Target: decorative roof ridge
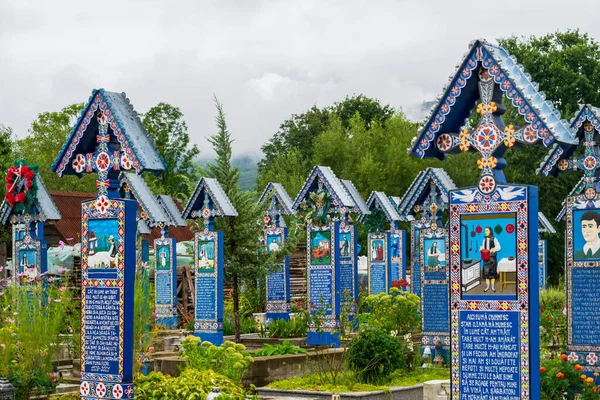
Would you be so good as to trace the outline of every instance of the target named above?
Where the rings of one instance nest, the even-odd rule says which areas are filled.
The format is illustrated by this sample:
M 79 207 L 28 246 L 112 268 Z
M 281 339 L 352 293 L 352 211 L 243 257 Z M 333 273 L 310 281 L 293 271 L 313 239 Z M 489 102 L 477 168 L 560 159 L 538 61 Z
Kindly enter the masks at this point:
M 166 164 L 162 156 L 158 151 L 154 140 L 148 133 L 144 127 L 138 114 L 134 109 L 132 104 L 125 92 L 120 93 L 106 91 L 102 88 L 98 89 L 93 89 L 91 95 L 81 112 L 54 162 L 51 167 L 52 171 L 57 173 L 62 176 L 65 166 L 59 171 L 59 164 L 64 157 L 82 123 L 94 101 L 96 95 L 100 95 L 110 110 L 120 130 L 126 138 L 128 143 L 131 147 L 136 158 L 139 159 L 135 142 L 125 128 L 122 120 L 119 112 L 115 112 L 113 105 L 109 96 L 120 96 L 126 105 L 130 114 L 134 119 L 145 134 L 146 138 L 149 142 L 156 155 L 162 164 L 162 169 L 152 168 L 143 165 L 139 172 L 143 169 L 152 170 L 158 172 L 166 168 Z
M 443 168 L 438 168 L 428 167 L 420 172 L 419 179 L 415 179 L 405 194 L 406 200 L 401 205 L 398 210 L 400 217 L 403 221 L 410 221 L 411 219 L 410 211 L 415 205 L 426 188 L 429 184 L 428 182 L 433 179 L 436 183 L 436 187 L 442 199 L 445 199 L 444 203 L 447 203 L 448 199 L 448 192 L 457 188 L 456 184 L 455 184 Z
M 587 120 L 594 126 L 596 130 L 600 132 L 600 109 L 589 104 L 580 104 L 580 108 L 570 121 L 569 126 L 577 143 L 568 143 L 558 142 L 553 145 L 544 158 L 536 170 L 536 174 L 547 176 L 556 176 L 558 173 L 558 161 L 571 157 L 577 149 L 585 140 L 585 135 L 579 138 L 578 133 L 583 123 Z
M 360 194 L 358 190 L 351 180 L 345 180 L 341 179 L 340 181 L 347 193 L 354 202 L 355 204 L 355 208 L 359 214 L 359 219 L 361 215 L 362 216 L 370 214 L 370 212 L 366 203 Z
M 314 180 L 320 177 L 328 188 L 332 197 L 339 203 L 338 207 L 349 207 L 353 209 L 356 208 L 356 213 L 358 210 L 355 201 L 350 196 L 346 188 L 335 174 L 330 167 L 317 165 L 313 167 L 308 177 L 305 181 L 293 204 L 292 208 L 294 211 L 298 210 L 299 205 L 308 193 L 308 191 Z M 325 175 L 330 175 L 329 178 Z
M 423 175 L 425 174 L 425 170 L 421 170 L 413 180 L 407 189 L 405 193 L 401 198 L 399 203 L 397 207 L 397 211 L 400 215 L 402 218 L 403 212 L 404 208 L 405 210 L 406 203 L 410 201 L 410 197 L 415 194 L 414 193 L 410 193 L 410 189 L 419 181 L 421 180 Z
M 146 223 L 150 226 L 157 226 L 161 223 L 170 224 L 170 219 L 142 177 L 143 176 L 130 172 L 122 171 L 119 176 L 119 178 L 121 185 L 127 184 L 129 190 L 148 217 L 148 221 Z
M 236 217 L 238 214 L 231 201 L 226 194 L 217 179 L 214 178 L 202 177 L 198 183 L 194 191 L 182 213 L 182 218 L 184 219 L 201 217 L 200 213 L 194 213 L 201 209 L 192 209 L 196 204 L 203 188 L 206 190 L 215 208 L 211 210 L 211 217 L 219 216 L 220 217 Z M 204 199 L 200 199 L 200 204 L 203 205 Z
M 370 195 L 367 201 L 367 205 L 370 210 L 377 208 L 382 210 L 386 216 L 388 222 L 392 223 L 397 222 L 402 220 L 390 198 L 382 191 L 373 191 Z M 364 221 L 364 216 L 359 219 L 359 221 Z
M 462 94 L 461 88 L 465 85 L 451 88 L 452 84 L 462 78 L 464 83 L 473 76 L 471 69 L 477 68 L 478 60 L 467 72 L 466 67 L 473 55 L 478 53 L 478 45 L 485 49 L 499 68 L 499 74 L 494 78 L 497 85 L 505 76 L 510 82 L 506 89 L 499 85 L 503 91 L 516 88 L 515 94 L 521 94 L 520 98 L 534 110 L 542 123 L 549 131 L 543 143 L 547 146 L 555 140 L 567 142 L 572 142 L 573 138 L 566 121 L 561 119 L 560 114 L 550 102 L 546 101 L 544 93 L 538 91 L 539 85 L 531 80 L 531 75 L 525 72 L 523 66 L 517 63 L 515 57 L 509 54 L 507 50 L 500 46 L 492 44 L 482 38 L 470 42 L 468 50 L 464 53 L 460 62 L 456 64 L 454 71 L 449 77 L 440 94 L 436 97 L 436 101 L 424 119 L 423 124 L 417 135 L 411 141 L 411 146 L 407 149 L 409 154 L 414 154 L 420 158 L 424 158 L 431 142 L 435 140 L 436 135 L 446 120 L 446 115 L 451 113 L 458 97 Z M 463 120 L 458 122 L 462 128 L 469 114 L 466 114 Z M 526 108 L 517 106 L 518 112 L 523 115 Z M 444 102 L 444 110 L 441 109 Z M 471 112 L 475 105 L 470 108 Z M 466 73 L 465 77 L 460 76 Z
M 538 213 L 538 219 L 540 226 L 538 230 L 543 233 L 547 233 L 554 234 L 557 232 L 545 215 L 540 211 Z
M 258 203 L 261 204 L 267 200 L 267 196 L 272 192 L 276 193 L 269 200 L 273 197 L 277 196 L 280 203 L 284 208 L 285 215 L 291 215 L 292 213 L 293 200 L 292 200 L 282 184 L 279 183 L 269 182 L 263 191 L 259 199 Z
M 173 197 L 169 195 L 161 194 L 156 196 L 158 202 L 161 206 L 171 222 L 170 226 L 177 227 L 187 227 L 187 223 L 181 218 L 181 212 L 177 206 Z M 175 209 L 171 210 L 169 204 L 166 203 L 170 202 Z M 173 211 L 178 211 L 174 214 Z

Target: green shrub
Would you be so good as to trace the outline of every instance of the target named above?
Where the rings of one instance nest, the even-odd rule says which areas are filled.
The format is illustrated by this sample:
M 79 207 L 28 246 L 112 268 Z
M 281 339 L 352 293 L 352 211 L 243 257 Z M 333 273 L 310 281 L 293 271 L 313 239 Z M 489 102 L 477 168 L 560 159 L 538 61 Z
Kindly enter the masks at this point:
M 252 356 L 256 357 L 265 356 L 284 355 L 293 354 L 306 354 L 306 350 L 297 346 L 292 345 L 289 341 L 284 341 L 275 347 L 268 344 L 265 344 L 263 349 L 253 352 Z
M 239 316 L 240 322 L 240 334 L 251 333 L 255 333 L 257 330 L 256 322 L 253 317 L 253 312 L 252 305 L 245 296 L 240 296 L 239 302 L 240 302 Z M 233 301 L 229 298 L 225 301 L 224 316 L 224 335 L 235 335 L 235 325 L 233 309 Z
M 596 400 L 600 399 L 598 392 L 598 387 L 600 380 L 598 373 L 596 371 L 591 377 L 584 374 L 580 365 L 574 362 L 569 362 L 566 353 L 551 359 L 542 359 L 540 371 L 541 395 L 541 400 L 561 400 L 565 399 Z
M 22 286 L 0 281 L 7 286 L 0 287 L 0 376 L 7 377 L 17 390 L 16 399 L 29 399 L 31 395 L 51 392 L 56 385 L 47 374 L 53 371 L 52 361 L 63 345 L 69 345 L 71 340 L 67 334 L 73 331 L 73 326 L 68 325 L 75 320 L 68 316 L 75 312 L 76 302 L 72 301 L 73 295 L 67 288 L 53 283 L 34 281 Z
M 540 291 L 540 333 L 541 347 L 556 350 L 563 348 L 566 344 L 567 330 L 567 318 L 564 312 L 566 305 L 566 298 L 564 290 L 559 289 L 555 287 L 551 287 L 546 290 Z
M 186 364 L 186 368 L 200 370 L 206 370 L 211 369 L 217 373 L 223 375 L 238 384 L 241 384 L 242 377 L 246 374 L 253 359 L 245 351 L 245 346 L 227 341 L 218 347 L 209 342 L 204 342 L 200 343 L 200 338 L 193 336 L 187 336 L 182 343 L 182 357 Z
M 274 338 L 297 338 L 306 336 L 308 324 L 307 312 L 303 312 L 287 321 L 283 319 L 273 320 L 269 321 L 269 337 Z
M 185 369 L 179 377 L 174 378 L 166 376 L 159 372 L 152 372 L 147 376 L 143 376 L 139 377 L 135 389 L 135 398 L 138 400 L 182 400 L 195 399 L 204 400 L 211 391 L 213 387 L 218 386 L 221 390 L 221 395 L 218 399 L 227 400 L 240 399 L 245 399 L 245 393 L 243 389 L 235 384 L 232 380 L 211 370 L 200 371 L 196 369 Z
M 397 288 L 391 288 L 389 294 L 382 293 L 368 296 L 364 299 L 364 303 L 370 312 L 360 315 L 359 320 L 361 324 L 369 329 L 376 328 L 385 332 L 398 336 L 404 336 L 414 331 L 420 327 L 420 298 L 413 294 L 401 290 Z
M 348 366 L 356 373 L 361 381 L 367 383 L 380 382 L 396 370 L 400 368 L 407 367 L 404 353 L 406 350 L 406 344 L 397 338 L 381 330 L 365 330 L 352 340 L 349 347 L 347 357 Z

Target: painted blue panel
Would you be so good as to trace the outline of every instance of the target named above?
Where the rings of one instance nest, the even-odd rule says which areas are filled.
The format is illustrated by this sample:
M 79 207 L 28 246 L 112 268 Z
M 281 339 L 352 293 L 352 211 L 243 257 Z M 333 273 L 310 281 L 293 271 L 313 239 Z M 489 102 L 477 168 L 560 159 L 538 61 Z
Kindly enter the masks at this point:
M 395 281 L 406 278 L 406 231 L 396 231 L 390 235 L 389 249 L 390 267 L 390 281 L 387 286 L 391 287 L 393 281 Z
M 332 269 L 316 269 L 310 272 L 310 294 L 309 301 L 318 309 L 326 309 L 325 315 L 332 315 L 333 311 L 332 307 L 334 300 L 334 295 L 332 289 L 334 282 L 333 273 Z
M 196 297 L 194 335 L 198 336 L 204 341 L 209 341 L 218 347 L 223 341 L 223 319 L 224 287 L 223 236 L 223 232 L 209 232 L 205 234 L 199 233 L 195 234 Z
M 275 320 L 283 318 L 288 321 L 289 317 L 290 284 L 289 281 L 289 256 L 285 256 L 283 263 L 279 265 L 279 269 L 268 274 L 266 278 L 266 288 L 267 302 L 266 307 L 267 309 L 266 318 Z M 287 239 L 287 228 L 275 227 L 265 229 L 266 248 L 268 253 L 278 251 Z
M 205 319 L 216 320 L 217 316 L 216 299 L 216 277 L 212 276 L 206 276 L 198 280 L 196 286 L 196 319 Z
M 137 202 L 130 200 L 112 199 L 111 207 L 102 215 L 94 208 L 94 201 L 84 202 L 82 206 L 82 232 L 86 233 L 82 238 L 82 316 L 85 335 L 82 335 L 82 398 L 101 398 L 95 394 L 115 391 L 133 394 L 132 376 L 133 368 L 133 300 L 136 258 L 136 220 Z
M 285 286 L 285 265 L 280 265 L 278 269 L 267 276 L 267 284 L 268 288 L 267 297 L 267 302 L 274 301 L 286 301 Z
M 413 237 L 410 238 L 413 243 L 411 247 L 414 249 L 412 256 L 411 283 L 412 292 L 417 296 L 421 297 L 421 276 L 420 253 L 420 229 L 415 228 Z
M 388 289 L 386 283 L 387 279 L 386 278 L 386 264 L 371 264 L 369 267 L 369 294 L 373 294 L 386 293 Z
M 387 293 L 391 285 L 390 278 L 390 261 L 389 248 L 390 232 L 368 233 L 368 252 L 367 257 L 368 279 L 368 286 L 369 294 Z
M 591 306 L 589 304 L 599 304 L 600 298 L 600 291 L 598 291 L 598 282 L 600 282 L 600 268 L 573 268 L 571 273 L 572 295 L 572 308 L 571 313 L 572 345 L 582 345 L 597 346 L 600 341 L 600 308 Z
M 176 287 L 177 283 L 176 268 L 177 270 L 176 255 L 174 249 L 176 249 L 176 239 L 172 238 L 159 238 L 154 241 L 155 255 L 155 299 L 157 324 L 175 329 L 178 323 L 178 319 L 176 311 L 177 301 Z
M 358 276 L 357 253 L 357 230 L 355 225 L 347 225 L 338 231 L 339 268 L 339 273 L 338 288 L 342 302 L 354 302 L 358 300 Z
M 500 311 L 460 311 L 460 396 L 460 400 L 476 400 L 492 398 L 516 400 L 520 399 L 520 352 L 519 313 L 515 311 L 504 312 Z
M 332 345 L 339 348 L 340 342 L 337 327 L 339 322 L 340 300 L 339 282 L 340 278 L 339 263 L 339 247 L 338 242 L 339 222 L 334 222 L 323 228 L 312 226 L 307 227 L 307 296 L 311 307 L 309 311 L 313 314 L 319 310 L 324 311 L 325 315 L 321 329 L 311 325 L 307 330 L 307 345 Z
M 119 332 L 120 292 L 119 288 L 84 287 L 86 301 L 85 305 L 86 309 L 83 332 L 85 336 L 85 364 L 84 373 L 119 374 Z
M 423 332 L 449 332 L 450 328 L 449 317 L 449 299 L 448 284 L 424 284 L 422 289 L 423 291 L 424 306 L 423 321 Z
M 459 377 L 458 385 L 451 385 L 456 399 L 508 398 L 513 399 L 538 399 L 540 391 L 539 370 L 540 359 L 539 352 L 538 239 L 538 193 L 536 187 L 517 185 L 499 185 L 494 193 L 484 197 L 476 188 L 468 188 L 450 192 L 450 248 L 462 248 L 462 254 L 450 253 L 451 281 L 451 315 L 453 321 L 457 321 L 458 329 L 451 329 L 452 345 L 457 347 L 458 352 L 452 355 L 452 373 Z M 496 293 L 489 290 L 485 294 L 481 285 L 476 286 L 470 285 L 480 279 L 472 268 L 478 272 L 487 255 L 481 251 L 469 253 L 469 258 L 465 258 L 464 246 L 473 238 L 470 234 L 474 228 L 477 236 L 477 225 L 491 227 L 502 249 L 510 249 L 519 237 L 514 260 L 509 260 L 510 253 L 504 253 L 498 264 L 498 272 L 504 270 L 508 275 L 501 278 L 505 285 L 499 285 L 500 279 L 496 280 Z M 528 289 L 515 292 L 517 285 Z M 465 285 L 465 278 L 470 284 Z M 519 282 L 509 282 L 515 279 Z

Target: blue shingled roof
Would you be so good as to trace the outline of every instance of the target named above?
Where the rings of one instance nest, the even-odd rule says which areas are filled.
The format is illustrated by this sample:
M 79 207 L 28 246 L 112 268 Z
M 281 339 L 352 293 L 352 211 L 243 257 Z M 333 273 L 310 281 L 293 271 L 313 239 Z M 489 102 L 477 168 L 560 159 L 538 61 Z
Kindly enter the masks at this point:
M 198 184 L 182 214 L 182 219 L 194 218 L 198 218 L 202 217 L 198 214 L 204 205 L 204 196 L 200 195 L 206 192 L 211 205 L 212 217 L 218 216 L 221 217 L 234 217 L 238 215 L 233 205 L 217 180 L 213 178 L 207 178 L 203 177 Z
M 401 220 L 400 216 L 397 211 L 395 206 L 392 202 L 391 198 L 389 197 L 383 192 L 373 191 L 367 201 L 367 205 L 370 210 L 379 209 L 383 211 L 387 218 L 388 222 L 392 223 L 397 222 Z M 358 220 L 363 221 L 364 220 L 364 216 Z
M 482 40 L 476 40 L 470 44 L 469 50 L 456 68 L 431 111 L 424 121 L 423 127 L 413 140 L 409 152 L 421 158 L 430 157 L 444 158 L 445 154 L 435 146 L 436 137 L 442 133 L 458 133 L 464 125 L 479 97 L 476 75 L 478 69 L 483 61 L 500 88 L 511 100 L 513 104 L 528 122 L 539 127 L 538 132 L 544 132 L 543 142 L 546 147 L 556 141 L 572 144 L 576 142 L 567 122 L 561 119 L 560 114 L 546 98 L 544 93 L 538 91 L 539 85 L 532 81 L 531 77 L 506 49 Z
M 182 227 L 186 227 L 187 225 L 185 221 L 181 216 L 181 212 L 179 208 L 171 196 L 165 195 L 158 195 L 157 199 L 159 203 L 163 208 L 165 212 L 171 221 L 169 225 L 172 226 Z
M 275 197 L 283 209 L 283 215 L 291 215 L 293 212 L 292 208 L 293 204 L 292 200 L 283 186 L 279 183 L 275 183 L 269 182 L 265 188 L 259 199 L 259 205 L 266 201 L 270 201 L 272 197 Z M 267 197 L 272 193 L 274 195 L 271 197 Z
M 105 109 L 109 111 L 109 132 L 116 136 L 121 146 L 131 156 L 135 171 L 139 173 L 143 170 L 159 172 L 165 169 L 165 165 L 157 150 L 153 140 L 146 131 L 125 93 L 108 92 L 103 89 L 95 89 L 68 137 L 66 142 L 52 166 L 52 170 L 61 176 L 65 174 L 76 174 L 71 165 L 72 160 L 77 153 L 92 153 L 96 146 L 96 134 L 97 128 L 96 113 L 98 109 Z
M 140 205 L 142 209 L 148 216 L 148 226 L 157 226 L 160 224 L 169 224 L 170 220 L 162 207 L 158 202 L 156 198 L 141 176 L 134 173 L 122 172 L 119 178 L 122 186 L 126 184 L 134 198 Z
M 327 189 L 332 199 L 337 205 L 339 208 L 344 207 L 355 212 L 360 212 L 358 207 L 341 181 L 340 181 L 329 167 L 321 166 L 315 166 L 296 198 L 293 205 L 293 210 L 297 210 L 303 200 L 307 200 L 309 197 L 309 193 L 317 188 L 318 180 L 322 181 L 324 185 Z
M 432 168 L 430 167 L 425 170 L 420 172 L 407 191 L 404 198 L 401 202 L 401 207 L 398 208 L 398 212 L 402 221 L 407 221 L 412 220 L 413 208 L 416 205 L 422 205 L 429 195 L 431 188 L 431 179 L 435 182 L 438 193 L 441 198 L 441 210 L 448 202 L 448 192 L 458 188 L 443 168 Z
M 538 229 L 540 233 L 546 233 L 555 234 L 556 230 L 555 229 L 547 218 L 542 212 L 538 212 L 538 217 L 539 227 Z
M 536 173 L 546 176 L 557 176 L 559 172 L 558 166 L 558 162 L 563 159 L 568 159 L 574 154 L 578 147 L 582 145 L 585 140 L 585 136 L 583 128 L 583 124 L 586 120 L 590 121 L 597 131 L 600 131 L 600 109 L 588 104 L 583 104 L 575 116 L 570 120 L 570 125 L 573 135 L 576 139 L 575 143 L 567 142 L 566 143 L 560 142 L 556 143 L 551 149 L 536 171 Z
M 355 186 L 352 181 L 348 180 L 341 180 L 342 184 L 346 189 L 358 209 L 359 214 L 359 218 L 363 217 L 366 215 L 370 214 L 369 208 Z

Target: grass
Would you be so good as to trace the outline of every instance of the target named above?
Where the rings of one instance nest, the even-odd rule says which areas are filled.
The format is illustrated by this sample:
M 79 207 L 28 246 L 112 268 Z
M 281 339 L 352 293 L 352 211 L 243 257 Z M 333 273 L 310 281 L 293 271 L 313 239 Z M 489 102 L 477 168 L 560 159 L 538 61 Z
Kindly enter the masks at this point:
M 448 369 L 440 368 L 430 368 L 428 369 L 418 370 L 409 372 L 403 371 L 396 371 L 389 377 L 385 385 L 360 384 L 354 373 L 347 371 L 340 377 L 337 385 L 327 384 L 323 384 L 319 374 L 313 374 L 303 377 L 295 377 L 290 379 L 273 382 L 267 387 L 286 390 L 302 390 L 323 391 L 336 393 L 347 392 L 364 392 L 381 390 L 389 393 L 389 386 L 411 386 L 431 380 L 442 380 L 450 378 L 450 373 Z

